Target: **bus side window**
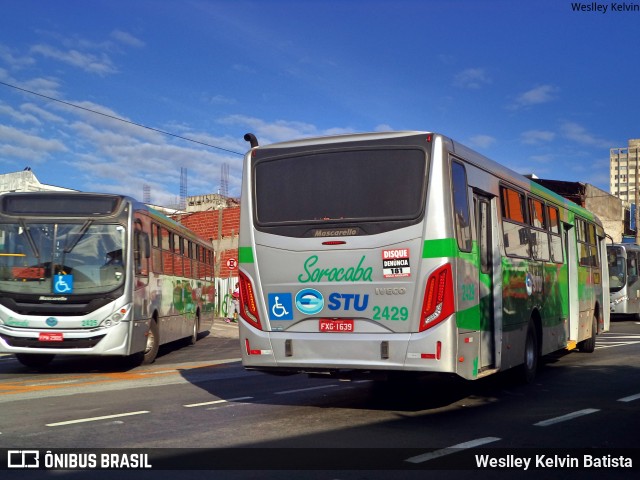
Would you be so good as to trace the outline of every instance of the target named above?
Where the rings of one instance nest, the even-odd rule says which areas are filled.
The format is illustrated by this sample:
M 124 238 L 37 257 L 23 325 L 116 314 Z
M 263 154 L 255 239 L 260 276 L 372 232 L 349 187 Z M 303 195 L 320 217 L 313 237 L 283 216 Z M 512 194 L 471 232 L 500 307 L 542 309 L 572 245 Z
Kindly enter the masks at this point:
M 455 227 L 458 246 L 461 251 L 470 252 L 472 248 L 471 228 L 469 211 L 468 190 L 465 169 L 463 165 L 457 162 L 453 161 L 451 165 L 454 208 Z
M 629 251 L 627 258 L 627 271 L 628 275 L 627 284 L 630 285 L 634 283 L 638 280 L 638 266 L 637 253 Z
M 543 201 L 533 198 L 529 198 L 530 224 L 533 228 L 530 230 L 531 252 L 534 259 L 538 260 L 549 261 L 550 257 L 549 250 L 549 236 L 547 232 L 547 223 Z
M 148 234 L 142 230 L 142 226 L 136 222 L 134 236 L 134 253 L 135 271 L 136 275 L 147 276 L 149 272 L 150 242 Z
M 579 266 L 591 266 L 590 250 L 588 244 L 588 228 L 587 224 L 584 220 L 576 218 L 576 230 L 578 246 Z
M 525 223 L 525 202 L 523 193 L 507 187 L 501 187 L 501 205 L 502 219 L 503 241 L 506 255 L 523 258 L 530 258 L 530 229 Z

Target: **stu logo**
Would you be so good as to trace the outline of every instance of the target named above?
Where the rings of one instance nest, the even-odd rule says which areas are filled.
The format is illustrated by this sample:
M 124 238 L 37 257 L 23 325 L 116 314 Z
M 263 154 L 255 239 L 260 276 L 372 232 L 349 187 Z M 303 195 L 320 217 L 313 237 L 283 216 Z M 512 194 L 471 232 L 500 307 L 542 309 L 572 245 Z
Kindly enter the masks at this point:
M 352 308 L 357 311 L 362 311 L 366 310 L 368 305 L 369 295 L 367 294 L 362 295 L 358 294 L 350 294 L 330 293 L 327 306 L 329 310 L 338 310 L 342 309 L 346 311 L 350 310 Z

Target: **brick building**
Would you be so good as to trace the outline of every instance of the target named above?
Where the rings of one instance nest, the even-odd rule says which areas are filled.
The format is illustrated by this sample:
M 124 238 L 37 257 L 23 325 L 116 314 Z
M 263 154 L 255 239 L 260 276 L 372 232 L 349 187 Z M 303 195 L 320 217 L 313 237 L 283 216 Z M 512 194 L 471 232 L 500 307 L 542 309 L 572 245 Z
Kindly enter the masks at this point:
M 216 257 L 215 276 L 222 278 L 237 277 L 237 268 L 231 271 L 227 266 L 227 259 L 238 259 L 238 237 L 240 222 L 240 206 L 234 206 L 226 208 L 181 214 L 173 218 L 178 221 L 203 239 L 210 241 L 214 248 Z

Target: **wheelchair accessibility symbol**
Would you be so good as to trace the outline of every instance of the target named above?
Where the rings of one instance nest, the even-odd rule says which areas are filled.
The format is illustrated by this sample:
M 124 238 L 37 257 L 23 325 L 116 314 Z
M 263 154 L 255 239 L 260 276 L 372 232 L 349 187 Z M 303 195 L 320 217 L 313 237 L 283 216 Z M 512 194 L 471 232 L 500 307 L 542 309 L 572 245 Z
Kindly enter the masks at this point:
M 64 275 L 60 274 L 55 276 L 53 288 L 53 293 L 58 294 L 65 294 L 73 292 L 73 275 Z
M 292 295 L 289 293 L 274 293 L 268 294 L 269 320 L 293 320 Z

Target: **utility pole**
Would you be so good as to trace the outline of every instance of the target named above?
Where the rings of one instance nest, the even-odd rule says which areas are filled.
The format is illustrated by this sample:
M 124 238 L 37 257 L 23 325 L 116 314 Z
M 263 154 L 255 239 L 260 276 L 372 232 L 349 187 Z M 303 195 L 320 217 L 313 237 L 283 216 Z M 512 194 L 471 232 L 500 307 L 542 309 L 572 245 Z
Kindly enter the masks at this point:
M 635 243 L 640 246 L 640 208 L 639 210 L 640 202 L 639 179 L 639 168 L 638 157 L 639 149 L 640 148 L 636 147 L 632 150 L 635 152 L 635 225 L 636 229 L 635 238 Z M 628 150 L 628 157 L 630 157 L 632 152 L 631 147 Z

